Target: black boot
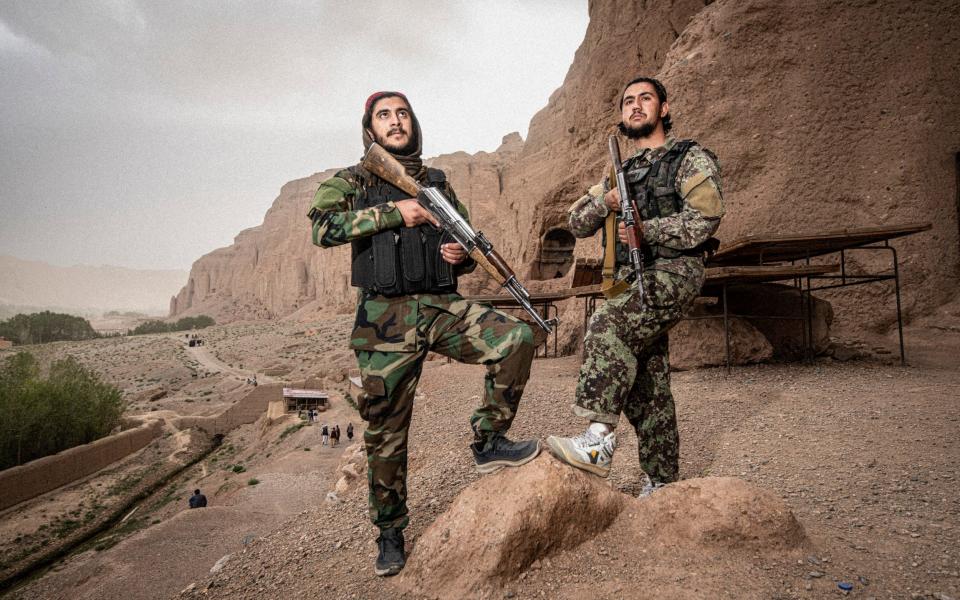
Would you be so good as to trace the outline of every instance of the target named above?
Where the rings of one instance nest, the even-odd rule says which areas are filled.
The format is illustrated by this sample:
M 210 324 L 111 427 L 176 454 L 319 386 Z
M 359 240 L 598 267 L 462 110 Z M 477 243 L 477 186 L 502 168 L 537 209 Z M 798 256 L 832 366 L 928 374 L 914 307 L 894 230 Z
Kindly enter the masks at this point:
M 499 432 L 494 432 L 487 435 L 485 439 L 480 439 L 474 442 L 471 446 L 478 472 L 483 473 L 490 473 L 506 466 L 517 467 L 530 461 L 540 453 L 540 440 L 527 440 L 516 442 L 511 441 Z
M 380 535 L 377 540 L 379 552 L 375 565 L 375 573 L 379 576 L 390 576 L 398 574 L 405 567 L 404 540 L 402 530 L 396 528 L 382 529 Z

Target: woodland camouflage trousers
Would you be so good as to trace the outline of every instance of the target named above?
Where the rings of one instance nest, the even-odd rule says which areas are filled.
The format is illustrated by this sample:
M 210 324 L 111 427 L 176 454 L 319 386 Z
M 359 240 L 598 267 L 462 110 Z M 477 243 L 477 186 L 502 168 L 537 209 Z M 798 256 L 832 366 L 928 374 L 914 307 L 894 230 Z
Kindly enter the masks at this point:
M 643 274 L 644 298 L 633 288 L 606 302 L 595 312 L 588 326 L 584 344 L 584 360 L 580 371 L 573 411 L 579 416 L 616 426 L 622 412 L 634 428 L 638 438 L 640 466 L 655 484 L 676 481 L 679 474 L 679 439 L 674 401 L 670 387 L 668 330 L 676 324 L 699 293 L 703 280 L 703 269 L 691 277 L 663 271 L 648 270 Z
M 380 528 L 404 528 L 408 522 L 406 478 L 408 435 L 416 388 L 427 353 L 432 351 L 464 363 L 487 365 L 482 405 L 473 412 L 470 422 L 477 436 L 505 431 L 510 427 L 529 374 L 535 347 L 531 328 L 521 321 L 485 305 L 469 303 L 457 295 L 435 296 L 412 296 L 395 307 L 413 327 L 415 339 L 405 334 L 407 349 L 398 351 L 355 350 L 363 383 L 363 391 L 358 399 L 359 413 L 369 424 L 363 436 L 368 462 L 369 508 L 371 520 Z M 391 310 L 361 305 L 354 334 L 354 347 L 361 338 L 370 339 L 371 321 L 367 315 L 375 315 L 378 322 L 392 322 Z

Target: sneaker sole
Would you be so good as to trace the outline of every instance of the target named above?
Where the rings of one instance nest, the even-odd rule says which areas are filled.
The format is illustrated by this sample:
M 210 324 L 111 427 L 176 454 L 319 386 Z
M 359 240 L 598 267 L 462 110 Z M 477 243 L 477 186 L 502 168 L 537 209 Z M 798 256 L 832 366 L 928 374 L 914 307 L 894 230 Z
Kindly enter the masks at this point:
M 394 565 L 384 569 L 378 568 L 380 567 L 375 567 L 375 575 L 383 577 L 393 576 L 399 574 L 403 567 L 399 565 Z
M 498 460 L 482 464 L 476 464 L 476 470 L 482 474 L 487 474 L 495 472 L 505 467 L 518 467 L 531 461 L 539 455 L 543 448 L 538 439 L 536 450 L 528 456 L 517 461 Z
M 568 454 L 567 450 L 561 445 L 553 440 L 555 439 L 551 436 L 547 441 L 548 450 L 552 455 L 569 465 L 605 478 L 609 475 L 609 467 L 604 468 L 596 465 L 578 460 L 575 456 Z

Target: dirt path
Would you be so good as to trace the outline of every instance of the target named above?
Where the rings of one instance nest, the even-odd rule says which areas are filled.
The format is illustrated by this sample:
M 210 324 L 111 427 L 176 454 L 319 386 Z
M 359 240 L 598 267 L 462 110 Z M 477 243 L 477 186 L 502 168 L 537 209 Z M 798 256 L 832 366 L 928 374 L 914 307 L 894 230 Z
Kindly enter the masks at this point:
M 267 537 L 284 523 L 323 503 L 336 481 L 334 473 L 348 444 L 343 443 L 335 448 L 321 446 L 320 423 L 340 423 L 343 430 L 349 421 L 358 422 L 355 412 L 343 402 L 336 402 L 317 424 L 307 425 L 284 437 L 283 432 L 300 421 L 292 416 L 285 416 L 262 430 L 262 424 L 242 426 L 224 438 L 223 451 L 198 464 L 170 487 L 178 495 L 175 502 L 148 516 L 152 524 L 110 548 L 100 551 L 92 550 L 68 558 L 40 580 L 13 593 L 13 598 L 92 599 L 166 598 L 176 594 L 192 581 L 208 575 L 214 564 L 224 556 L 241 552 L 254 540 Z M 195 488 L 203 490 L 210 502 L 204 510 L 185 510 L 186 500 Z M 231 465 L 244 465 L 242 473 L 232 474 Z M 143 502 L 137 514 L 149 510 L 150 502 Z
M 228 373 L 243 379 L 249 378 L 251 374 L 250 370 L 242 370 L 231 366 L 219 360 L 209 352 L 207 346 L 199 345 L 201 346 L 186 347 L 187 353 L 195 360 L 206 370 L 211 373 Z M 262 373 L 256 373 L 257 382 L 262 384 L 275 383 L 276 379 Z

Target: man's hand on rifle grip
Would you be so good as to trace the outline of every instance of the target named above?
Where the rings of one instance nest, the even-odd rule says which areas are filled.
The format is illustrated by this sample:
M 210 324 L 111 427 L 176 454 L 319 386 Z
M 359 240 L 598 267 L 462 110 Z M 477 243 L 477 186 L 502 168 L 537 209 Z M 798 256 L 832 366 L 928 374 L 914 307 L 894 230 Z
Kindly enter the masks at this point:
M 615 187 L 604 194 L 604 202 L 611 211 L 620 212 L 620 197 L 619 190 Z
M 428 222 L 439 228 L 439 223 L 435 217 L 428 211 L 422 207 L 416 199 L 397 200 L 395 204 L 403 219 L 404 226 L 409 227 L 417 226 Z

